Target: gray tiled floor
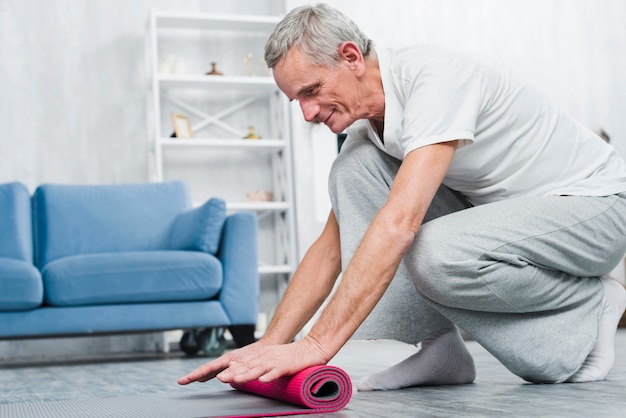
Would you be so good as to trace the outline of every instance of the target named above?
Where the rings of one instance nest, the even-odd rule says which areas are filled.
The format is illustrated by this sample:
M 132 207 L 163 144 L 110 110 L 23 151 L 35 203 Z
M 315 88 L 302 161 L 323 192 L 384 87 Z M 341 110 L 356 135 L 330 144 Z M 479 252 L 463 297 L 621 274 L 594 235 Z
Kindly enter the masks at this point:
M 356 392 L 347 408 L 337 414 L 325 414 L 326 417 L 442 417 L 452 416 L 473 417 L 626 417 L 626 355 L 619 355 L 626 352 L 626 330 L 618 330 L 616 364 L 607 381 L 586 384 L 538 385 L 527 384 L 509 372 L 474 341 L 467 342 L 476 362 L 478 374 L 475 384 L 456 386 L 412 388 L 399 391 L 362 393 Z M 180 387 L 175 382 L 177 378 L 208 359 L 202 358 L 191 358 L 170 354 L 147 359 L 83 362 L 72 364 L 53 364 L 33 366 L 7 367 L 0 369 L 0 416 L 4 416 L 1 410 L 15 404 L 57 400 L 77 400 L 155 394 L 202 394 L 212 391 L 222 391 L 229 388 L 216 381 Z M 372 372 L 398 362 L 414 351 L 413 347 L 388 341 L 356 342 L 348 344 L 332 362 L 348 372 L 354 380 Z M 108 416 L 104 410 L 102 416 Z

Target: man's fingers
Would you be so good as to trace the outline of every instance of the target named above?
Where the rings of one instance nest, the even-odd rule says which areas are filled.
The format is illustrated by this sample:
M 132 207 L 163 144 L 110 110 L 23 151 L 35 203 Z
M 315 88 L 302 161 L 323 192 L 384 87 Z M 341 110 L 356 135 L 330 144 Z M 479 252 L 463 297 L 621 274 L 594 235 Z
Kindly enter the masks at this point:
M 185 385 L 197 381 L 207 381 L 213 378 L 218 374 L 228 367 L 228 363 L 220 360 L 222 359 L 218 359 L 214 361 L 207 363 L 197 368 L 189 374 L 178 379 L 178 384 Z
M 275 346 L 265 346 L 255 343 L 241 349 L 228 353 L 217 359 L 207 363 L 197 368 L 189 374 L 178 379 L 179 384 L 184 385 L 194 382 L 205 382 L 215 377 L 224 383 L 246 383 L 258 379 L 263 382 L 269 382 L 287 374 L 292 374 L 309 365 L 318 364 L 325 364 L 316 358 L 311 361 L 306 361 L 301 366 L 300 355 L 294 355 L 293 351 L 306 346 L 292 344 Z M 309 354 L 309 350 L 305 350 L 304 354 Z
M 264 364 L 251 365 L 236 362 L 232 362 L 226 370 L 218 374 L 217 378 L 224 383 L 237 383 L 242 384 L 256 379 L 267 371 Z
M 224 380 L 219 379 L 227 383 L 228 383 L 232 380 L 228 377 L 228 370 L 232 369 L 235 365 L 235 372 L 233 375 L 243 373 L 246 369 L 241 368 L 237 369 L 236 365 L 240 366 L 247 363 L 249 357 L 253 361 L 259 357 L 255 353 L 246 355 L 246 349 L 239 349 L 225 354 L 217 359 L 204 364 L 200 366 L 185 376 L 178 379 L 178 383 L 181 385 L 185 385 L 194 382 L 205 382 L 212 379 L 226 371 L 227 372 L 224 376 Z
M 277 368 L 273 368 L 266 373 L 258 377 L 258 380 L 263 383 L 268 383 L 286 374 L 282 371 L 281 370 Z
M 220 369 L 219 369 L 210 373 L 203 378 L 196 380 L 199 382 L 206 382 L 214 378 L 226 368 L 222 368 Z

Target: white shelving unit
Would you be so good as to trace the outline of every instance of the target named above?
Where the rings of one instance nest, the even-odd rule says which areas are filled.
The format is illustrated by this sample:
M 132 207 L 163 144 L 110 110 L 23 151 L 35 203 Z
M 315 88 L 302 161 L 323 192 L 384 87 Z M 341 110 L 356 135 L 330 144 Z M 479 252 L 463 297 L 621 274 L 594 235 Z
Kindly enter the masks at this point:
M 266 16 L 170 13 L 152 10 L 150 18 L 149 39 L 149 69 L 152 79 L 150 130 L 153 137 L 153 164 L 150 177 L 155 181 L 180 179 L 190 183 L 193 197 L 199 204 L 211 196 L 226 198 L 228 211 L 256 211 L 259 216 L 259 244 L 262 297 L 265 282 L 274 278 L 276 296 L 269 304 L 261 302 L 261 311 L 269 316 L 295 268 L 297 251 L 290 121 L 288 101 L 279 91 L 270 75 L 248 74 L 241 61 L 247 48 L 255 48 L 257 58 L 262 55 L 261 47 L 281 17 Z M 194 138 L 173 138 L 170 117 L 172 112 L 188 115 Z M 173 74 L 160 72 L 162 61 L 171 54 L 184 55 L 186 70 Z M 251 202 L 245 200 L 245 191 L 266 190 L 273 194 L 274 201 Z M 243 139 L 250 124 L 249 119 L 262 126 L 261 139 Z M 210 62 L 202 61 L 208 58 L 217 61 L 225 75 L 205 75 Z M 169 169 L 169 164 L 178 165 L 179 171 Z

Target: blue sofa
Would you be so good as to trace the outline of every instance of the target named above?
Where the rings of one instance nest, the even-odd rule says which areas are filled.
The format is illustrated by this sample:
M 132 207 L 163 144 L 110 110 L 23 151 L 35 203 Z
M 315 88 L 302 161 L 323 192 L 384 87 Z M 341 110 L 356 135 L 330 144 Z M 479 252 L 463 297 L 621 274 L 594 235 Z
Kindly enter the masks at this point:
M 219 355 L 225 347 L 223 332 L 228 327 L 238 347 L 254 341 L 254 330 L 258 313 L 259 282 L 257 268 L 257 218 L 254 212 L 241 212 L 227 215 L 224 200 L 213 198 L 197 208 L 192 207 L 188 188 L 182 181 L 149 184 L 103 185 L 40 185 L 31 197 L 26 187 L 19 183 L 0 184 L 0 338 L 48 337 L 180 329 L 186 329 L 180 347 L 190 355 L 202 350 L 211 355 Z

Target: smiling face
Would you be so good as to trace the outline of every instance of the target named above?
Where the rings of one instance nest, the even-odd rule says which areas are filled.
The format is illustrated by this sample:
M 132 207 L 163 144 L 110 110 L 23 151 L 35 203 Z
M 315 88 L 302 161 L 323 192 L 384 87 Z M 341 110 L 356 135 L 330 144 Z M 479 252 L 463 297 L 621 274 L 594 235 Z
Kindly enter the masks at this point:
M 348 45 L 349 54 L 342 54 L 342 47 L 339 54 L 342 58 L 337 67 L 320 66 L 312 63 L 308 56 L 297 47 L 291 47 L 286 56 L 277 63 L 273 70 L 273 75 L 278 86 L 290 100 L 298 100 L 305 120 L 309 122 L 316 120 L 327 125 L 333 133 L 340 133 L 357 120 L 368 116 L 362 101 L 360 79 L 364 70 L 363 59 L 356 47 L 356 54 L 351 49 L 353 44 Z

